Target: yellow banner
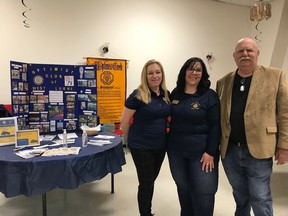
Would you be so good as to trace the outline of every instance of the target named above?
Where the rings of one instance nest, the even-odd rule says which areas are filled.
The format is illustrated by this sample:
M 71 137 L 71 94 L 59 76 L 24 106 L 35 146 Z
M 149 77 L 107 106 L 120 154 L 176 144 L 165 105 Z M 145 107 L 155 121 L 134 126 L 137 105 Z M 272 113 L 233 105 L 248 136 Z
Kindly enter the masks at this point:
M 113 59 L 93 58 L 87 57 L 87 65 L 96 65 L 97 85 L 96 84 L 97 92 L 97 114 L 100 118 L 100 122 L 101 124 L 109 122 L 120 122 L 120 118 L 122 113 L 126 97 L 126 60 Z

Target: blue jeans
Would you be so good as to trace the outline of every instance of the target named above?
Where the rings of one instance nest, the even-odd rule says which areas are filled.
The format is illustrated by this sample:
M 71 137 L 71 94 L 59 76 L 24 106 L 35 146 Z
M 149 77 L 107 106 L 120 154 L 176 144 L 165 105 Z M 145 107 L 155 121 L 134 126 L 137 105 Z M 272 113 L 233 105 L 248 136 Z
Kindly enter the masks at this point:
M 225 159 L 222 159 L 222 163 L 226 174 L 230 184 L 232 186 L 234 199 L 236 203 L 236 207 L 235 216 L 250 216 L 251 206 L 255 216 L 273 216 L 272 198 L 271 194 L 270 183 L 270 179 L 272 172 L 272 167 L 273 163 L 272 158 L 264 159 L 257 159 L 252 156 L 249 151 L 248 147 L 239 147 L 236 145 L 230 143 L 226 154 Z
M 154 183 L 160 171 L 166 152 L 166 148 L 154 150 L 144 150 L 140 149 L 130 148 L 130 150 L 137 172 L 138 180 L 139 184 L 138 189 L 138 203 L 139 211 L 141 216 L 152 216 L 151 210 L 152 204 L 152 200 L 154 189 Z
M 217 190 L 218 186 L 218 165 L 219 159 L 218 155 L 214 157 L 214 161 L 215 167 L 212 172 L 208 172 L 202 171 L 202 164 L 200 161 L 201 156 L 192 155 L 188 153 L 172 150 L 168 152 L 169 163 L 172 176 L 176 184 L 177 188 L 178 195 L 181 208 L 181 216 L 212 216 L 214 210 L 215 194 Z

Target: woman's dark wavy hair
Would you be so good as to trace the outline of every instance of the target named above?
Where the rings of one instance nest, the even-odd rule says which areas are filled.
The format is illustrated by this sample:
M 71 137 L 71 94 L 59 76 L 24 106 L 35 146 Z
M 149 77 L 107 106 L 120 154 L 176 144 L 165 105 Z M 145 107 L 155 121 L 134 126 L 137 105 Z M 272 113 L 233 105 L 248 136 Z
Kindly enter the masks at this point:
M 197 92 L 201 94 L 204 94 L 209 88 L 211 84 L 210 80 L 209 79 L 209 75 L 206 68 L 205 64 L 201 58 L 196 57 L 192 57 L 186 61 L 180 70 L 176 84 L 177 88 L 177 91 L 180 93 L 184 93 L 185 91 L 185 82 L 186 84 L 185 78 L 187 69 L 192 68 L 196 64 L 194 63 L 198 62 L 201 64 L 202 68 L 202 76 L 200 81 L 197 87 Z

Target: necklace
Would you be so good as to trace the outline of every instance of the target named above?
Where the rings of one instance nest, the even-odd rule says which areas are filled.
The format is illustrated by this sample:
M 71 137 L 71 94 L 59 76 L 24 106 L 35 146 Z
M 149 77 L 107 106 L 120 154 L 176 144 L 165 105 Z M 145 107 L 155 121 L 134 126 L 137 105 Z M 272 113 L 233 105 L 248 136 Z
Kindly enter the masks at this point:
M 242 78 L 240 81 L 241 87 L 240 85 L 240 90 L 242 93 L 245 89 L 245 78 Z

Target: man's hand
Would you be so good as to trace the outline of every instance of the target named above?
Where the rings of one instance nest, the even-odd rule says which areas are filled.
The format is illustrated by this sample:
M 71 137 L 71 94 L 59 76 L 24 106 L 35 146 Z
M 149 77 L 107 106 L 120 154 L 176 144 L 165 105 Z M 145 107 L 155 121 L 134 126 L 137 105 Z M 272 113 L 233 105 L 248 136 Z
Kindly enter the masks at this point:
M 277 148 L 276 150 L 275 157 L 275 162 L 276 160 L 278 165 L 282 165 L 288 163 L 288 150 L 286 149 Z

